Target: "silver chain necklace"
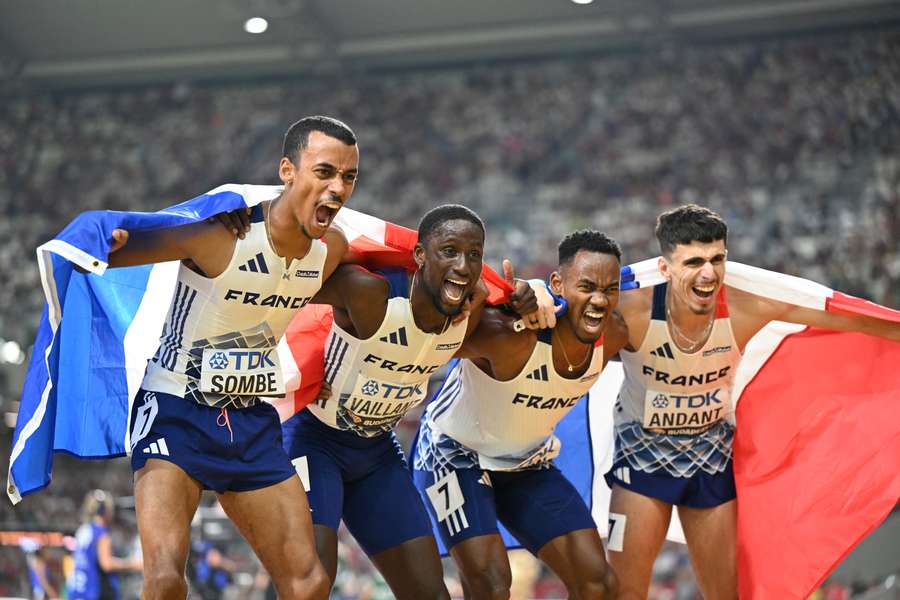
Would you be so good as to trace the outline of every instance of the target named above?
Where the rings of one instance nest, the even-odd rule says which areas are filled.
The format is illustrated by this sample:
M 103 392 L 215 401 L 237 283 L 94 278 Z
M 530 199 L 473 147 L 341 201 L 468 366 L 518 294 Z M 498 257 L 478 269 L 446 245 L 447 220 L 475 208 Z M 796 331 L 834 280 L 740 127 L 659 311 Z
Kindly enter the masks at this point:
M 690 354 L 698 350 L 708 339 L 712 329 L 715 319 L 715 313 L 711 317 L 699 339 L 693 339 L 688 336 L 678 327 L 673 318 L 668 302 L 666 302 L 666 310 L 667 322 L 670 326 L 670 330 L 675 333 L 691 345 L 687 347 L 683 347 L 673 338 L 673 342 L 685 353 Z

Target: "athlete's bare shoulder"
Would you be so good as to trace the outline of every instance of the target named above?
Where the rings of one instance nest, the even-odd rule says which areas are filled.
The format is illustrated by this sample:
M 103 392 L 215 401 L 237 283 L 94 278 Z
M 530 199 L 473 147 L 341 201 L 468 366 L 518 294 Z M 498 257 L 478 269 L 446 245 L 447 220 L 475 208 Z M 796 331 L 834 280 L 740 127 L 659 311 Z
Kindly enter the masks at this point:
M 771 321 L 778 318 L 779 314 L 784 311 L 785 304 L 759 295 L 726 285 L 725 294 L 732 331 L 739 348 L 743 349 L 750 339 Z
M 327 279 L 335 270 L 340 263 L 346 262 L 346 257 L 349 251 L 349 244 L 343 231 L 336 227 L 332 226 L 326 232 L 322 239 L 327 247 L 327 254 L 324 268 L 323 279 Z
M 384 319 L 390 287 L 386 279 L 357 265 L 344 264 L 338 266 L 313 299 L 314 303 L 330 305 L 335 308 L 335 319 L 341 327 L 354 333 L 361 339 L 366 339 L 375 333 Z
M 638 349 L 642 343 L 649 326 L 653 295 L 653 287 L 631 290 L 621 293 L 616 310 L 626 326 L 628 338 L 627 350 L 634 351 Z

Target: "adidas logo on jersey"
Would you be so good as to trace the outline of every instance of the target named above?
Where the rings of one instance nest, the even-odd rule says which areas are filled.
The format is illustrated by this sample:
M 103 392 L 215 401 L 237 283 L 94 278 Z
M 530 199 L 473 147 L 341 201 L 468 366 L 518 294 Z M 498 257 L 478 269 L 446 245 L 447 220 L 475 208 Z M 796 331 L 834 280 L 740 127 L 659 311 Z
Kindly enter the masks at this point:
M 165 456 L 169 456 L 169 451 L 166 443 L 164 438 L 159 438 L 156 442 L 152 442 L 148 447 L 144 448 L 142 452 L 145 454 L 157 454 Z
M 490 487 L 492 487 L 492 483 L 489 475 L 487 471 L 484 471 L 478 481 L 481 484 Z
M 529 379 L 543 381 L 547 381 L 549 380 L 547 367 L 546 363 L 526 376 L 526 379 Z
M 262 253 L 258 253 L 256 256 L 244 264 L 238 267 L 239 271 L 269 274 L 268 268 Z
M 674 355 L 668 342 L 665 343 L 656 349 L 650 352 L 650 354 L 658 357 L 665 358 L 674 359 Z
M 380 341 L 392 344 L 404 346 L 408 346 L 406 331 L 405 327 L 401 327 L 396 331 L 384 336 L 379 338 Z

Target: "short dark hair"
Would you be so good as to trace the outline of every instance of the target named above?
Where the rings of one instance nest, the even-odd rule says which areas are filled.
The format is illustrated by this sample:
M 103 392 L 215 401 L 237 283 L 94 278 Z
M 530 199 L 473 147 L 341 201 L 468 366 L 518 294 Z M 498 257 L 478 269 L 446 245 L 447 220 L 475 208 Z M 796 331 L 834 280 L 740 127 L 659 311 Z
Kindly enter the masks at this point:
M 443 223 L 453 220 L 465 220 L 474 224 L 480 228 L 483 235 L 485 232 L 485 227 L 483 222 L 479 216 L 472 210 L 464 206 L 456 204 L 446 204 L 434 208 L 427 212 L 420 221 L 418 227 L 418 242 L 424 244 L 427 240 Z
M 693 204 L 689 204 L 664 212 L 658 217 L 655 232 L 662 254 L 669 257 L 677 245 L 695 242 L 709 243 L 721 240 L 727 242 L 727 225 L 720 215 L 710 209 Z
M 587 229 L 575 231 L 569 234 L 561 241 L 558 247 L 559 266 L 571 261 L 580 250 L 612 255 L 621 261 L 621 248 L 617 242 L 602 232 Z
M 346 124 L 334 118 L 323 116 L 309 116 L 301 119 L 291 125 L 285 135 L 283 145 L 283 157 L 287 157 L 295 165 L 299 153 L 307 147 L 310 132 L 318 131 L 328 136 L 339 140 L 348 145 L 356 145 L 357 141 L 354 133 Z

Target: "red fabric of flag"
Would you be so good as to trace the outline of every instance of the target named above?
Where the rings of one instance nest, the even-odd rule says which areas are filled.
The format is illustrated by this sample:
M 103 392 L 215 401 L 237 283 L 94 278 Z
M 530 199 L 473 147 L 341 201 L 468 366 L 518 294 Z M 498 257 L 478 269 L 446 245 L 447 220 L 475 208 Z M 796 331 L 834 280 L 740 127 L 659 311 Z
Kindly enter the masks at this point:
M 740 597 L 745 600 L 807 598 L 856 544 L 883 521 L 900 498 L 900 344 L 861 334 L 809 329 L 786 337 L 743 392 L 736 414 L 738 424 L 734 448 L 734 468 L 738 497 L 738 565 Z M 866 302 L 863 313 L 900 321 L 897 312 Z M 841 312 L 863 307 L 842 294 L 838 302 Z

